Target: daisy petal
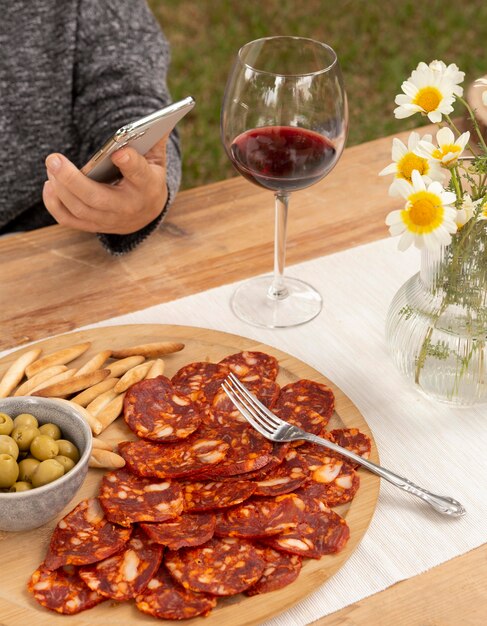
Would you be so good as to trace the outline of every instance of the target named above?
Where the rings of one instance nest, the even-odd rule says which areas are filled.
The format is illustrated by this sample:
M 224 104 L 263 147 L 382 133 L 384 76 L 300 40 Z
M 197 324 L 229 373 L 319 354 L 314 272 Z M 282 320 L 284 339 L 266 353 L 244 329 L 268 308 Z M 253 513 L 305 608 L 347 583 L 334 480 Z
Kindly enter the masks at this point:
M 397 210 L 391 212 L 386 216 L 385 223 L 390 226 L 398 223 L 402 223 L 401 216 L 401 211 Z
M 395 174 L 396 172 L 397 167 L 396 167 L 395 163 L 392 163 L 379 172 L 379 176 L 384 176 L 390 174 Z
M 414 236 L 409 231 L 405 231 L 401 237 L 398 243 L 398 248 L 400 251 L 404 251 L 410 247 L 414 242 Z
M 397 162 L 401 158 L 408 152 L 408 148 L 406 146 L 402 141 L 394 137 L 392 147 L 392 157 L 393 161 Z

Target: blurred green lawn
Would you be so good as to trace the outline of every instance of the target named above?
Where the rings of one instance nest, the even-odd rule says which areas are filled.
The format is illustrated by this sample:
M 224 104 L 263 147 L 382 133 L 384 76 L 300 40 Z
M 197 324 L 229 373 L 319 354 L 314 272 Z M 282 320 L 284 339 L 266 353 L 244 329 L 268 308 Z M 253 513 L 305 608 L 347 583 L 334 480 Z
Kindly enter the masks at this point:
M 149 4 L 159 21 L 172 47 L 172 63 L 169 76 L 169 84 L 174 100 L 191 94 L 198 102 L 193 112 L 180 123 L 183 151 L 183 189 L 227 178 L 236 174 L 226 157 L 220 142 L 219 127 L 220 108 L 227 76 L 240 46 L 257 37 L 282 34 L 306 36 L 326 42 L 335 48 L 339 57 L 349 98 L 350 120 L 348 146 L 417 126 L 423 121 L 418 115 L 401 121 L 393 117 L 395 95 L 399 93 L 402 81 L 407 79 L 419 61 L 429 62 L 435 59 L 457 64 L 466 74 L 465 85 L 487 72 L 486 36 L 487 32 L 487 2 L 483 0 L 431 0 L 427 2 L 409 1 L 345 0 L 149 0 Z

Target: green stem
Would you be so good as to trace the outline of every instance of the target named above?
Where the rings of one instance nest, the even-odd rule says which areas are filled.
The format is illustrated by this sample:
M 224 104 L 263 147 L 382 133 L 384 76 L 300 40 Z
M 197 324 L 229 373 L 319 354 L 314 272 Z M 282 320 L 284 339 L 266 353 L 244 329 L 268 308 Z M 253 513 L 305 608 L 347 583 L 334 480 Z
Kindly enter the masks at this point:
M 457 166 L 456 166 L 452 168 L 451 172 L 451 176 L 452 180 L 458 200 L 462 202 L 463 196 L 463 190 L 461 184 L 460 175 L 459 177 Z
M 484 139 L 476 118 L 473 111 L 467 101 L 461 97 L 457 96 L 456 95 L 456 99 L 462 103 L 466 108 L 469 114 L 470 120 L 471 120 L 479 140 L 480 144 L 487 153 L 487 145 Z
M 456 289 L 452 288 L 454 283 L 458 282 L 457 276 L 460 268 L 461 253 L 460 252 L 465 242 L 470 235 L 473 228 L 475 227 L 476 219 L 471 219 L 462 229 L 459 234 L 459 239 L 455 242 L 452 259 L 449 263 L 446 259 L 443 263 L 448 263 L 449 267 L 448 273 L 449 285 L 442 284 L 440 287 L 445 293 L 441 305 L 438 310 L 434 315 L 430 326 L 427 331 L 423 340 L 417 359 L 415 371 L 415 383 L 419 385 L 420 375 L 428 355 L 428 350 L 433 332 L 437 325 L 438 321 L 449 305 L 453 303 L 452 295 L 456 293 Z

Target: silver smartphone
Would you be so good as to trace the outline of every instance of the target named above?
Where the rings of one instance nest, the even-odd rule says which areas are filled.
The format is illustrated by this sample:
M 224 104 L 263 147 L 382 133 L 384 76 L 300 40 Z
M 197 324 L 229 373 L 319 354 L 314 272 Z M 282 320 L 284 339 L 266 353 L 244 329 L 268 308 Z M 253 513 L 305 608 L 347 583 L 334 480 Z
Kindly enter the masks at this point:
M 90 159 L 82 168 L 82 172 L 95 181 L 107 183 L 114 183 L 122 177 L 120 171 L 112 162 L 110 157 L 117 150 L 128 145 L 144 156 L 160 139 L 172 131 L 175 126 L 195 105 L 195 101 L 192 97 L 188 97 L 120 128 Z

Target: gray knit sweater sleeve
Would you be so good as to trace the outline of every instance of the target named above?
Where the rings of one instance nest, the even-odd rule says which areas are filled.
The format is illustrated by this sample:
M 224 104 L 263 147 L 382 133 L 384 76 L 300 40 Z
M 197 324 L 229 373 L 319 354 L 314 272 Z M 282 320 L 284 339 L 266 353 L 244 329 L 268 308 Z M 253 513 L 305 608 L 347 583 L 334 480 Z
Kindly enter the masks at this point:
M 81 162 L 85 162 L 115 130 L 128 122 L 150 113 L 170 102 L 166 81 L 166 74 L 169 63 L 169 47 L 155 19 L 143 0 L 124 2 L 117 0 L 81 0 L 79 7 L 75 60 L 73 118 L 81 140 L 79 151 Z M 172 133 L 167 146 L 167 182 L 169 197 L 163 213 L 146 227 L 130 235 L 99 235 L 103 244 L 113 253 L 126 252 L 146 238 L 158 225 L 177 192 L 180 182 L 180 157 L 177 133 Z
M 34 229 L 52 224 L 54 220 L 42 203 L 42 188 L 46 178 L 45 159 L 51 152 L 61 152 L 79 167 L 120 127 L 168 104 L 171 100 L 166 83 L 169 60 L 169 46 L 155 18 L 143 0 L 0 0 L 0 160 L 0 233 Z M 127 252 L 144 240 L 159 224 L 178 190 L 181 176 L 181 162 L 177 132 L 172 132 L 167 145 L 167 181 L 169 199 L 161 215 L 139 231 L 128 235 L 98 234 L 102 243 L 113 255 Z

